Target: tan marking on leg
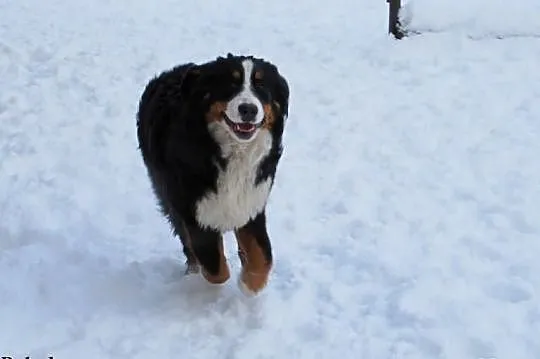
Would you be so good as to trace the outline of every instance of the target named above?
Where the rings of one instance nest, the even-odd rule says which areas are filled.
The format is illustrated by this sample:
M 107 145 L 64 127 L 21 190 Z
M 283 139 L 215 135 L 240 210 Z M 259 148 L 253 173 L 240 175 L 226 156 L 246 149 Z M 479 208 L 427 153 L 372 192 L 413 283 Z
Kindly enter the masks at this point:
M 223 120 L 223 114 L 225 111 L 227 107 L 227 103 L 225 102 L 214 102 L 210 107 L 210 108 L 206 114 L 206 120 L 208 123 L 215 122 Z
M 240 279 L 244 286 L 251 292 L 256 293 L 262 290 L 266 286 L 270 272 L 272 267 L 272 263 L 267 261 L 263 251 L 257 242 L 255 237 L 248 231 L 242 228 L 235 231 L 236 236 L 239 248 L 239 255 L 242 265 L 242 270 Z
M 227 281 L 230 277 L 230 272 L 226 257 L 225 258 L 224 252 L 223 239 L 220 235 L 219 246 L 220 257 L 219 259 L 220 263 L 219 264 L 219 271 L 215 276 L 209 273 L 204 269 L 204 265 L 200 267 L 202 268 L 201 272 L 204 278 L 209 282 L 215 284 L 221 284 Z

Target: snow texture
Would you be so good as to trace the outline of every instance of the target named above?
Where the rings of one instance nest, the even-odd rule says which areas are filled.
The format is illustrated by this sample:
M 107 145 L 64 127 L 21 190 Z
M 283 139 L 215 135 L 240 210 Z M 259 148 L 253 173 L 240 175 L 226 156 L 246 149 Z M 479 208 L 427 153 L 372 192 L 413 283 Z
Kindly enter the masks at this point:
M 538 1 L 438 1 L 436 7 L 427 0 L 414 0 L 420 26 L 445 30 L 395 41 L 386 34 L 387 2 L 380 0 L 337 0 L 315 6 L 312 0 L 251 1 L 240 5 L 235 0 L 180 1 L 40 0 L 0 1 L 0 355 L 66 358 L 289 358 L 540 359 L 540 38 Z M 291 107 L 285 137 L 286 148 L 269 204 L 268 223 L 277 262 L 268 287 L 259 297 L 247 298 L 232 281 L 221 287 L 212 287 L 195 274 L 186 278 L 179 244 L 158 211 L 136 144 L 135 114 L 139 97 L 149 77 L 180 62 L 207 60 L 230 52 L 257 54 L 277 63 L 291 85 Z M 240 267 L 233 238 L 227 234 L 226 250 L 236 277 Z M 485 34 L 533 36 L 496 38 Z M 486 3 L 494 8 L 481 12 Z
M 403 0 L 403 18 L 406 23 L 410 23 L 410 29 L 423 32 L 428 31 L 440 32 L 445 31 L 451 31 L 457 33 L 467 34 L 472 37 L 527 37 L 540 38 L 540 0 L 518 0 L 512 1 L 502 0 Z

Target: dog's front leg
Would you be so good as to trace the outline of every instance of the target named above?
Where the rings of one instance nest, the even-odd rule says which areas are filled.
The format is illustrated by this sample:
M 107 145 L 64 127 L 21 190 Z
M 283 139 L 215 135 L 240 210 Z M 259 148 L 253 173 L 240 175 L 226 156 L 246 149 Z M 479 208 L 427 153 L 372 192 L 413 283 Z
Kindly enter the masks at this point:
M 266 219 L 264 211 L 263 211 L 244 226 L 236 230 L 235 233 L 237 239 L 240 259 L 242 264 L 242 269 L 239 281 L 240 288 L 246 295 L 253 295 L 258 293 L 266 286 L 273 262 L 271 244 L 266 227 Z
M 196 225 L 186 225 L 191 241 L 190 246 L 198 262 L 202 268 L 202 274 L 207 281 L 214 284 L 220 284 L 225 282 L 230 278 L 230 273 L 226 258 L 224 254 L 223 241 L 222 234 L 216 231 L 208 229 L 204 229 Z

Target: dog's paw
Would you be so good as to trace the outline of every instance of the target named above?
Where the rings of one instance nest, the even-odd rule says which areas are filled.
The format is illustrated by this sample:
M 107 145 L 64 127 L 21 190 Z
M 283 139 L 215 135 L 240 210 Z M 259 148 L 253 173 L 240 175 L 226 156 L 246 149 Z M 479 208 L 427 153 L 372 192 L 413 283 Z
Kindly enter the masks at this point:
M 200 266 L 196 262 L 194 263 L 186 262 L 186 268 L 184 273 L 185 275 L 198 274 L 200 271 Z
M 202 276 L 206 279 L 207 282 L 214 284 L 222 284 L 226 282 L 230 277 L 230 273 L 229 268 L 226 261 L 222 261 L 218 272 L 214 274 L 209 273 L 204 267 L 203 265 L 201 268 L 201 272 Z
M 258 273 L 250 272 L 243 270 L 238 278 L 237 284 L 240 290 L 244 295 L 248 297 L 252 297 L 256 296 L 266 287 L 268 280 L 268 272 Z
M 242 293 L 244 295 L 247 297 L 254 297 L 258 294 L 257 292 L 250 289 L 242 280 L 241 276 L 239 276 L 237 282 L 238 287 Z

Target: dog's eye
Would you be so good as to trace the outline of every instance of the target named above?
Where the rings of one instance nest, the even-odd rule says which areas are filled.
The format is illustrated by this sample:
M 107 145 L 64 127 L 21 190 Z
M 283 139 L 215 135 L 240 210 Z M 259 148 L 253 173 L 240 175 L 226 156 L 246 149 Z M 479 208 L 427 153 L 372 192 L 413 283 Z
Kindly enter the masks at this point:
M 253 88 L 259 99 L 264 102 L 269 102 L 271 99 L 271 94 L 267 86 L 266 86 L 262 83 L 258 85 L 254 84 Z
M 264 83 L 262 79 L 258 79 L 256 77 L 253 81 L 253 86 L 256 88 L 260 89 L 264 88 Z

